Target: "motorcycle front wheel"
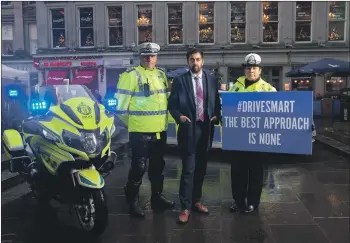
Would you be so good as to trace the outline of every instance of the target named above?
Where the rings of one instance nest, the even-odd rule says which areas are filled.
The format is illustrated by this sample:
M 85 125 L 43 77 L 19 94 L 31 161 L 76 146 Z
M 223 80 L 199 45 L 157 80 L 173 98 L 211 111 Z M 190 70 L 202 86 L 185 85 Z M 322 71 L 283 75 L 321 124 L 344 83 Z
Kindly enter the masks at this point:
M 102 234 L 107 226 L 108 222 L 108 211 L 107 204 L 104 192 L 101 188 L 100 190 L 86 190 L 81 196 L 79 204 L 75 204 L 74 207 L 79 221 L 80 227 L 87 232 L 91 233 L 96 236 L 98 236 Z

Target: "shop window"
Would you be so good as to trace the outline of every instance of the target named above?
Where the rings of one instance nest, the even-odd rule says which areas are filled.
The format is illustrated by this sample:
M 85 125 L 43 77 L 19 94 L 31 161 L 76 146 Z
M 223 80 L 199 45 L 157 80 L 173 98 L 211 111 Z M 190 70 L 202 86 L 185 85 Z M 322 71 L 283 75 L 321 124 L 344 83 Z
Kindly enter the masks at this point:
M 298 42 L 302 42 L 311 41 L 311 30 L 312 10 L 312 2 L 296 2 L 296 17 L 295 22 L 296 20 L 295 35 L 295 41 Z
M 261 78 L 268 82 L 270 79 L 270 69 L 266 68 L 264 68 L 262 69 Z
M 36 2 L 34 1 L 24 1 L 26 2 L 22 2 L 24 6 L 35 6 L 36 4 Z
M 52 9 L 51 11 L 52 23 L 51 21 L 52 31 L 52 47 L 55 48 L 65 47 L 65 14 L 64 9 Z
M 280 69 L 279 68 L 275 69 L 277 68 L 272 68 L 272 77 L 276 77 L 279 78 L 280 76 Z
M 278 14 L 278 2 L 263 2 L 263 42 L 278 42 Z
M 330 79 L 326 80 L 326 91 L 329 92 L 338 92 L 342 89 L 346 87 L 346 77 L 331 77 Z
M 215 37 L 214 30 L 214 3 L 200 3 L 199 6 L 199 43 L 202 44 L 210 44 L 214 43 L 214 35 Z
M 244 76 L 244 69 L 239 67 L 229 67 L 228 70 L 228 80 L 229 78 L 228 82 L 230 83 L 231 82 L 235 82 L 239 77 Z
M 29 24 L 29 31 L 30 47 L 30 54 L 36 54 L 37 50 L 37 25 L 35 24 Z
M 180 4 L 169 4 L 168 7 L 168 43 L 171 44 L 183 44 L 183 5 L 182 3 Z
M 266 67 L 262 69 L 261 78 L 272 85 L 273 86 L 278 90 L 280 89 L 281 72 L 281 68 L 279 67 Z
M 107 87 L 107 91 L 106 96 L 114 96 L 115 91 L 116 93 L 116 88 L 120 77 L 122 73 L 126 71 L 126 68 L 122 68 L 112 69 L 108 68 L 107 70 L 106 68 L 106 75 Z
M 2 41 L 2 55 L 13 55 L 13 25 L 11 24 L 2 24 L 1 29 L 2 27 L 2 37 L 1 35 Z
M 328 13 L 329 21 L 328 40 L 331 41 L 344 41 L 345 30 L 346 20 L 346 1 L 343 2 L 339 1 L 331 1 L 333 2 L 329 2 L 329 15 Z
M 113 6 L 108 7 L 108 28 L 109 42 L 109 46 L 119 46 L 123 45 L 123 23 L 122 19 L 123 19 L 122 7 L 120 6 Z
M 231 43 L 245 43 L 246 41 L 246 3 L 244 2 L 232 2 L 231 5 Z
M 83 8 L 79 8 L 79 30 L 80 32 L 79 37 L 80 47 L 93 47 L 94 45 L 94 25 L 93 12 L 93 8 L 91 7 L 87 7 Z
M 12 5 L 11 1 L 1 1 L 1 6 L 11 6 Z
M 138 17 L 137 21 L 138 31 L 138 44 L 141 44 L 145 42 L 152 42 L 152 37 L 153 33 L 152 26 L 153 22 L 152 21 L 152 6 L 138 6 Z
M 292 81 L 292 90 L 297 91 L 295 90 L 302 91 L 312 91 L 313 89 L 312 82 L 312 78 L 310 77 L 307 77 L 303 78 L 293 78 Z

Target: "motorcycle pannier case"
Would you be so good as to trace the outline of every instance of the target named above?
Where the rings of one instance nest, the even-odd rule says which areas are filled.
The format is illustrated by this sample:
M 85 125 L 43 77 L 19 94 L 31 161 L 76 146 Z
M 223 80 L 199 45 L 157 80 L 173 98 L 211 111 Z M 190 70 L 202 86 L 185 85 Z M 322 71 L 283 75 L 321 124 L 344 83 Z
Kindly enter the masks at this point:
M 3 146 L 5 154 L 5 158 L 6 160 L 10 160 L 10 171 L 16 171 L 16 167 L 15 165 L 17 161 L 15 160 L 22 160 L 25 156 L 26 158 L 25 153 L 23 141 L 21 136 L 18 131 L 17 131 L 13 129 L 8 129 L 10 130 L 5 130 L 3 134 Z

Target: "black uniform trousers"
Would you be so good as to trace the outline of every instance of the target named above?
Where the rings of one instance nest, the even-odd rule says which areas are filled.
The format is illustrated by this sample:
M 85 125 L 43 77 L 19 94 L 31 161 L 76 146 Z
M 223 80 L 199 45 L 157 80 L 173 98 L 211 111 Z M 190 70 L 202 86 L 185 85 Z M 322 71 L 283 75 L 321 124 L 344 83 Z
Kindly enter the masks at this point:
M 250 152 L 239 152 L 237 158 L 236 156 L 231 166 L 231 181 L 232 195 L 235 202 L 237 206 L 241 209 L 245 209 L 247 205 L 259 206 L 262 191 L 263 183 L 264 172 L 263 167 L 263 161 L 265 157 L 262 153 Z
M 202 194 L 202 189 L 204 178 L 206 174 L 207 166 L 207 148 L 209 136 L 209 120 L 205 118 L 205 122 L 197 121 L 195 125 L 195 131 L 196 151 L 192 153 L 186 153 L 182 154 L 182 173 L 180 181 L 179 197 L 182 209 L 191 210 L 193 204 L 200 201 Z
M 159 133 L 160 137 L 157 138 L 157 133 L 147 133 L 129 132 L 129 141 L 131 148 L 132 156 L 131 167 L 129 171 L 127 186 L 128 194 L 132 199 L 138 195 L 140 185 L 142 184 L 142 178 L 148 167 L 148 175 L 151 185 L 152 195 L 158 194 L 162 193 L 163 189 L 163 179 L 164 181 L 163 170 L 165 165 L 164 156 L 165 149 L 167 136 L 165 131 Z

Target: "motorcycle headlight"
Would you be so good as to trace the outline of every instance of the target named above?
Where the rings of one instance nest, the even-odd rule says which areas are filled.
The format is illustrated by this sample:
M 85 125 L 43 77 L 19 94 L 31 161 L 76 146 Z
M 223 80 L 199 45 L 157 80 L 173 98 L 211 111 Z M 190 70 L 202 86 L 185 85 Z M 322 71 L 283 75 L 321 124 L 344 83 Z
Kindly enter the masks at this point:
M 104 132 L 98 135 L 94 132 L 80 132 L 80 135 L 75 134 L 71 132 L 64 130 L 63 129 L 62 137 L 66 145 L 75 149 L 85 152 L 89 154 L 97 153 L 100 149 L 105 147 L 107 143 L 107 128 Z
M 97 138 L 100 148 L 103 150 L 106 146 L 108 142 L 108 139 L 110 139 L 110 137 L 108 129 L 106 128 L 101 134 L 97 136 Z
M 97 148 L 97 142 L 96 135 L 93 133 L 81 133 L 81 140 L 84 150 L 88 153 L 92 153 L 96 152 Z
M 71 147 L 80 151 L 84 151 L 84 149 L 81 140 L 81 136 L 73 133 L 66 130 L 63 130 L 62 137 L 64 142 L 67 146 Z

